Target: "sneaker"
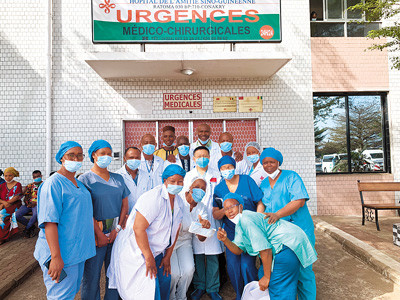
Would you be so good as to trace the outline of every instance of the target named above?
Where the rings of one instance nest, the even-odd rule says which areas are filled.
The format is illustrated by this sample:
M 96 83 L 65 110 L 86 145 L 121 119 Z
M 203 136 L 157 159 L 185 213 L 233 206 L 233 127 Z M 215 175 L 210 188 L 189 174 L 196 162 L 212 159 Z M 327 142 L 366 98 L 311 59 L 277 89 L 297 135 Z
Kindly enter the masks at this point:
M 200 300 L 201 297 L 206 293 L 205 290 L 200 289 L 196 289 L 196 291 L 195 289 L 193 293 L 192 291 L 191 298 L 193 300 Z
M 223 298 L 216 292 L 211 292 L 213 293 L 208 293 L 209 297 L 213 300 L 220 300 Z

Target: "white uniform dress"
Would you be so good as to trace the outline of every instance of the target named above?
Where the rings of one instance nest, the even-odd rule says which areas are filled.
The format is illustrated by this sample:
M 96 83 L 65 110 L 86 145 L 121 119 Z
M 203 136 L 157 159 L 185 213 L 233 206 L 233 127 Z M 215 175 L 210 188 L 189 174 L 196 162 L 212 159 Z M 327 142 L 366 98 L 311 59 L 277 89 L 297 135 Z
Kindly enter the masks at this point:
M 174 241 L 183 217 L 183 201 L 179 195 L 176 195 L 174 201 L 174 210 L 172 215 L 168 192 L 164 184 L 158 186 L 142 195 L 137 201 L 135 208 L 131 213 L 128 219 L 125 230 L 120 231 L 114 243 L 110 265 L 108 269 L 107 275 L 109 279 L 109 288 L 116 288 L 123 300 L 135 300 L 154 299 L 155 293 L 155 278 L 146 277 L 146 266 L 144 257 L 136 241 L 133 226 L 137 210 L 145 217 L 149 224 L 149 226 L 146 231 L 148 236 L 149 245 L 154 257 L 164 252 Z
M 201 202 L 205 205 L 207 209 L 208 219 L 211 224 L 211 228 L 217 229 L 221 226 L 221 222 L 219 220 L 215 220 L 212 215 L 213 205 L 213 197 L 215 186 L 219 183 L 220 179 L 220 174 L 218 171 L 208 168 L 207 172 L 202 176 L 198 173 L 197 168 L 195 168 L 189 172 L 187 172 L 184 181 L 184 185 L 183 192 L 189 190 L 192 180 L 196 177 L 201 177 L 206 180 L 207 185 L 207 189 L 206 194 Z M 214 234 L 212 237 L 208 238 L 203 242 L 200 242 L 197 238 L 193 238 L 193 250 L 194 254 L 216 255 L 222 253 L 224 250 L 223 245 L 217 238 L 217 234 Z
M 171 257 L 171 283 L 170 300 L 185 300 L 187 291 L 192 280 L 195 269 L 193 256 L 192 239 L 196 239 L 198 237 L 189 232 L 190 224 L 194 221 L 198 221 L 199 214 L 204 219 L 209 219 L 206 206 L 202 202 L 198 203 L 190 212 L 190 204 L 185 199 L 184 193 L 181 195 L 184 203 L 183 206 L 183 219 L 177 242 Z
M 154 160 L 152 168 L 145 159 L 142 153 L 141 155 L 141 163 L 139 167 L 139 172 L 140 174 L 139 179 L 140 181 L 140 176 L 143 176 L 142 180 L 140 184 L 140 189 L 144 189 L 142 193 L 148 191 L 157 186 L 161 184 L 162 184 L 162 175 L 164 163 L 163 159 L 153 154 Z
M 264 169 L 261 163 L 259 162 L 256 167 L 250 175 L 251 178 L 255 181 L 258 186 L 260 186 L 261 182 L 266 178 L 268 177 L 268 174 Z
M 138 176 L 137 181 L 137 185 L 135 182 L 132 177 L 128 172 L 126 169 L 126 164 L 124 164 L 122 168 L 119 169 L 116 173 L 120 174 L 123 178 L 126 185 L 131 193 L 128 197 L 129 209 L 129 214 L 136 203 L 138 198 L 145 192 L 147 191 L 147 183 L 146 176 L 141 176 L 141 173 L 139 169 L 137 175 Z

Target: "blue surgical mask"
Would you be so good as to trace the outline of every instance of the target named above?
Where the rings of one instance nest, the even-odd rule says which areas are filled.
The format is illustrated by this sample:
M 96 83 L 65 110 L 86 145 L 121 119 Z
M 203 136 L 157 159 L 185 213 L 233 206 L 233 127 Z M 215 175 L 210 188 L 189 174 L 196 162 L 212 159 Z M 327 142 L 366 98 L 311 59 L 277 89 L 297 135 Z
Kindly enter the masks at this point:
M 199 139 L 200 143 L 203 145 L 207 144 L 209 140 L 208 138 L 206 141 L 203 141 Z
M 250 162 L 254 164 L 255 163 L 258 161 L 260 156 L 258 154 L 254 154 L 254 155 L 247 156 L 247 158 Z
M 175 141 L 171 146 L 169 146 L 165 143 L 163 141 L 163 146 L 165 147 L 169 147 L 176 146 L 176 145 Z
M 193 200 L 197 203 L 201 202 L 205 195 L 206 194 L 204 190 L 199 188 L 193 188 L 192 192 L 192 196 Z
M 178 194 L 183 188 L 184 187 L 180 185 L 176 185 L 168 184 L 167 189 L 168 193 L 174 195 Z
M 147 155 L 152 155 L 154 153 L 155 149 L 155 145 L 151 144 L 147 144 L 143 146 L 143 153 L 145 153 Z
M 126 161 L 127 166 L 132 170 L 136 170 L 140 165 L 141 164 L 141 160 L 135 159 L 130 159 Z
M 203 157 L 199 158 L 196 161 L 197 166 L 201 167 L 199 168 L 204 168 L 208 166 L 209 162 L 209 158 Z
M 77 172 L 82 166 L 82 162 L 77 161 L 73 161 L 65 160 L 64 162 L 64 166 L 66 169 L 68 171 L 72 173 Z
M 229 180 L 232 179 L 232 178 L 235 174 L 235 169 L 229 169 L 231 170 L 227 170 L 221 171 L 221 176 L 225 179 Z
M 228 152 L 232 150 L 232 143 L 230 142 L 224 142 L 220 144 L 220 147 L 223 152 Z
M 112 160 L 112 157 L 107 155 L 103 155 L 105 156 L 99 156 L 96 163 L 99 167 L 103 169 L 107 168 L 110 164 Z
M 43 178 L 39 177 L 32 180 L 36 183 L 39 183 L 43 180 L 41 179 Z
M 187 156 L 189 153 L 190 147 L 187 145 L 182 145 L 178 147 L 178 152 L 179 150 L 180 155 L 185 156 Z

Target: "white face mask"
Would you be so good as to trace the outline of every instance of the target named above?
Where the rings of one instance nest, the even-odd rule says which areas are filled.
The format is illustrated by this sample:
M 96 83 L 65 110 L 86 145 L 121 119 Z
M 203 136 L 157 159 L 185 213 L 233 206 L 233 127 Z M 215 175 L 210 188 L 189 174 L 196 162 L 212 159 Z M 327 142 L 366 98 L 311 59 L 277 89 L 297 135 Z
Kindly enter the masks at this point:
M 273 180 L 279 175 L 280 171 L 279 167 L 277 170 L 276 170 L 272 173 L 271 174 L 267 173 L 269 177 Z
M 237 225 L 242 216 L 242 213 L 239 213 L 232 219 L 229 220 L 232 222 L 236 225 Z
M 9 180 L 9 181 L 5 179 L 6 183 L 10 183 L 14 181 L 14 179 Z

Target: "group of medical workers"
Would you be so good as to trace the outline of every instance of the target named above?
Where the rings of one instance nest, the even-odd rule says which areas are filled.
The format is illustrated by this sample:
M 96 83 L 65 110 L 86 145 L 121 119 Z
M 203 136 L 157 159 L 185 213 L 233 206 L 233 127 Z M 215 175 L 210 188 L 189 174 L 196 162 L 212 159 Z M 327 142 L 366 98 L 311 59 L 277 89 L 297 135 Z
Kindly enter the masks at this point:
M 163 127 L 161 139 L 163 143 L 158 150 L 155 136 L 145 133 L 138 146 L 125 149 L 123 167 L 116 172 L 107 170 L 112 160 L 112 146 L 105 140 L 94 141 L 88 151 L 88 158 L 93 164 L 90 170 L 75 178 L 85 157 L 82 146 L 73 140 L 62 144 L 55 156 L 61 168 L 41 185 L 38 192 L 38 223 L 40 231 L 34 254 L 41 266 L 48 299 L 73 299 L 81 289 L 81 299 L 100 300 L 100 279 L 103 265 L 106 273 L 106 285 L 104 299 L 186 299 L 191 282 L 194 289 L 189 299 L 200 299 L 205 293 L 212 299 L 220 299 L 220 274 L 226 271 L 236 293 L 236 299 L 241 299 L 246 284 L 257 281 L 260 291 L 268 291 L 270 299 L 316 299 L 316 285 L 312 265 L 316 260 L 314 227 L 307 205 L 309 197 L 303 182 L 297 172 L 281 169 L 283 155 L 273 147 L 262 150 L 257 142 L 249 142 L 242 153 L 233 151 L 234 136 L 227 132 L 222 133 L 217 142 L 211 140 L 211 127 L 205 123 L 197 127 L 196 141 L 191 144 L 186 136 L 176 137 L 174 126 Z M 257 271 L 256 257 L 260 258 L 261 266 Z

